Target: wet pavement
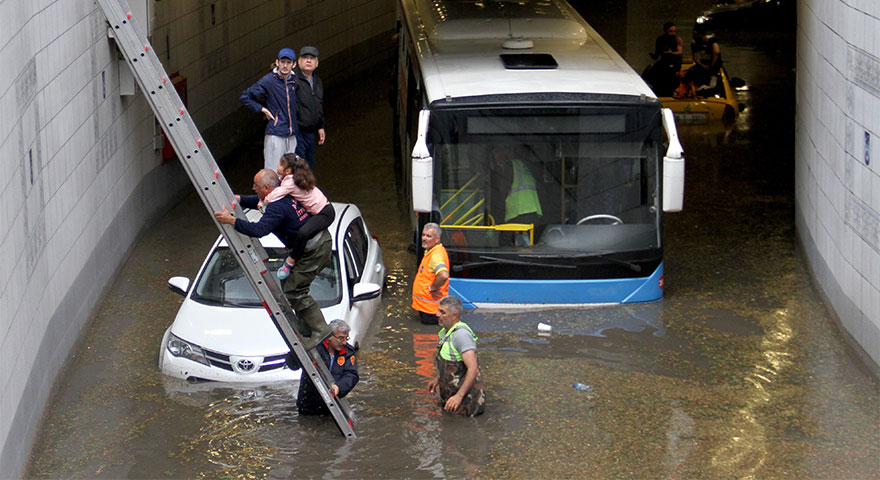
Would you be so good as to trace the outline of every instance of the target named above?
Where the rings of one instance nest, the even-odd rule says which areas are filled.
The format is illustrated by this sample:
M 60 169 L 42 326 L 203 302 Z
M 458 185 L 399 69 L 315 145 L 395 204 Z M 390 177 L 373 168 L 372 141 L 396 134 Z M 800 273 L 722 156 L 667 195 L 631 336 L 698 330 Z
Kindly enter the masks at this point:
M 389 274 L 383 305 L 360 352 L 361 382 L 348 399 L 360 419 L 357 441 L 344 441 L 330 419 L 297 416 L 294 385 L 245 386 L 179 382 L 161 376 L 156 365 L 159 343 L 181 300 L 165 287 L 169 276 L 194 274 L 217 233 L 205 209 L 192 194 L 146 231 L 110 290 L 69 369 L 62 374 L 28 467 L 27 478 L 465 478 L 880 478 L 880 384 L 846 344 L 816 292 L 797 242 L 793 219 L 794 40 L 758 34 L 721 39 L 728 71 L 747 80 L 750 88 L 739 97 L 748 107 L 731 129 L 688 127 L 680 131 L 687 156 L 685 211 L 666 216 L 665 300 L 653 304 L 591 309 L 468 313 L 465 318 L 479 335 L 479 358 L 488 392 L 487 413 L 473 420 L 442 415 L 425 388 L 430 377 L 437 327 L 421 326 L 409 308 L 409 282 L 417 261 L 410 252 L 407 214 L 395 188 L 390 136 L 391 115 L 383 87 L 359 82 L 336 88 L 328 102 L 328 144 L 318 149 L 316 172 L 321 186 L 332 199 L 357 203 L 382 246 Z M 247 190 L 261 157 L 258 139 L 223 164 L 235 190 Z M 600 25 L 612 25 L 619 9 L 593 11 Z M 627 59 L 641 70 L 642 52 L 626 52 Z M 693 18 L 692 7 L 678 7 L 673 18 Z M 551 336 L 537 334 L 539 321 L 554 326 Z M 652 48 L 654 32 L 646 32 L 644 50 Z M 591 386 L 590 392 L 573 389 L 576 381 Z M 379 69 L 372 78 L 389 78 L 388 72 Z

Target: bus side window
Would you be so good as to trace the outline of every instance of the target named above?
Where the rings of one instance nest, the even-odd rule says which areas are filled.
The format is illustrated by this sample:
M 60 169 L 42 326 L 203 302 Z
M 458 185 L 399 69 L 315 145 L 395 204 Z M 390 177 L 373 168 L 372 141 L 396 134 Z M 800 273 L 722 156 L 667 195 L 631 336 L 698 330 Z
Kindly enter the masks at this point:
M 411 154 L 411 150 L 415 142 L 417 136 L 418 130 L 419 112 L 421 111 L 422 95 L 420 82 L 415 70 L 414 72 L 412 62 L 408 62 L 408 76 L 406 113 L 407 117 L 406 136 L 408 140 L 408 153 Z

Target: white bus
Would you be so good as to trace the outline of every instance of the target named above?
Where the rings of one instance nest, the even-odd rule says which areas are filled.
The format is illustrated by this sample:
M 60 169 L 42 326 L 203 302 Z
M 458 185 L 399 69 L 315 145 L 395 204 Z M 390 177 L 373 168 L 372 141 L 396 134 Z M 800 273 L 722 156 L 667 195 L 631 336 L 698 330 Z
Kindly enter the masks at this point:
M 430 220 L 443 226 L 442 240 L 450 255 L 450 294 L 459 296 L 467 306 L 550 306 L 644 302 L 662 299 L 663 277 L 662 211 L 681 211 L 683 199 L 684 158 L 670 110 L 665 109 L 637 73 L 566 2 L 559 0 L 398 0 L 398 59 L 396 85 L 395 151 L 412 210 L 412 230 L 417 246 L 421 227 Z

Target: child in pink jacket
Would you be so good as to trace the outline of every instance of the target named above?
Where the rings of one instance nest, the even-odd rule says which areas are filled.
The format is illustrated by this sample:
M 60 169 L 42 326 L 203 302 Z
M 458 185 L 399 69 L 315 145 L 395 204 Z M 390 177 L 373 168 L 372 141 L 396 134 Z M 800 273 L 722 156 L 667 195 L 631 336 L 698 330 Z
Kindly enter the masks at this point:
M 265 205 L 289 195 L 302 205 L 311 216 L 299 230 L 296 240 L 291 248 L 283 266 L 278 270 L 277 274 L 280 279 L 285 279 L 297 260 L 302 257 L 305 246 L 309 239 L 329 227 L 335 217 L 335 210 L 325 195 L 316 185 L 316 180 L 305 159 L 293 153 L 287 153 L 282 156 L 277 166 L 277 172 L 281 180 L 281 185 L 270 192 L 259 205 L 261 209 Z

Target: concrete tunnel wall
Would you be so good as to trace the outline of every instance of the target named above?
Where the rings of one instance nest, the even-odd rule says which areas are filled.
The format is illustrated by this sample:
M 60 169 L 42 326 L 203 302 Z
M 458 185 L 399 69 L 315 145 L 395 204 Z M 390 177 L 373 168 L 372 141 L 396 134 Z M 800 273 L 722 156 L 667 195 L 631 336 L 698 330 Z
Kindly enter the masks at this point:
M 141 94 L 120 97 L 120 67 L 114 42 L 107 39 L 105 19 L 93 0 L 0 0 L 0 166 L 4 172 L 0 197 L 0 339 L 0 421 L 0 477 L 20 477 L 53 386 L 85 330 L 96 305 L 142 231 L 193 187 L 176 158 L 165 163 L 153 143 L 158 132 L 152 112 Z M 240 106 L 238 94 L 267 71 L 281 47 L 314 44 L 322 51 L 319 72 L 327 86 L 394 54 L 390 36 L 396 22 L 393 0 L 174 0 L 130 0 L 134 13 L 149 19 L 153 47 L 169 73 L 178 72 L 187 78 L 188 108 L 216 159 L 230 153 L 238 142 L 265 128 L 260 116 Z
M 875 0 L 801 0 L 798 4 L 797 53 L 795 211 L 798 234 L 805 249 L 815 282 L 843 329 L 874 369 L 880 364 L 880 147 L 880 17 L 880 3 Z

